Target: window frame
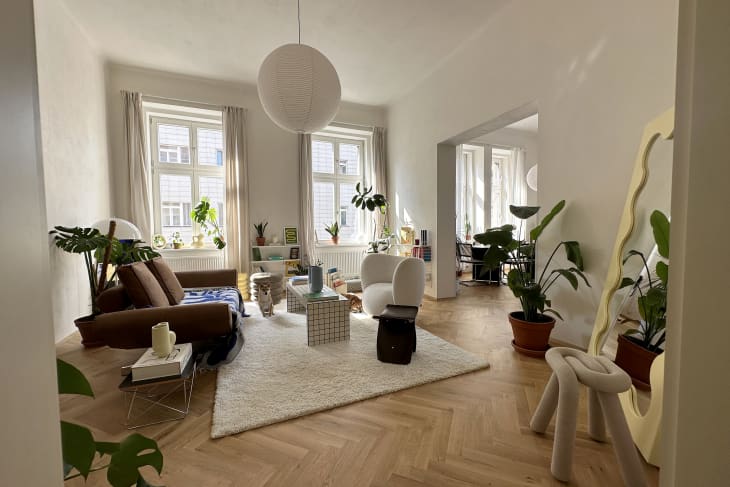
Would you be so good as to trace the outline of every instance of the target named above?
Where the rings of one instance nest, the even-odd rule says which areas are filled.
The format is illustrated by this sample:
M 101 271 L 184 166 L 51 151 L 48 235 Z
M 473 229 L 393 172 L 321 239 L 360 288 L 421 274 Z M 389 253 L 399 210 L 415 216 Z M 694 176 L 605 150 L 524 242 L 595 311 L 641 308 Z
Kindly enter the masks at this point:
M 373 168 L 369 158 L 371 137 L 362 136 L 336 132 L 330 128 L 330 130 L 315 133 L 311 135 L 313 149 L 315 141 L 322 141 L 332 143 L 334 148 L 334 162 L 333 173 L 327 173 L 315 172 L 313 167 L 311 173 L 313 190 L 311 195 L 314 199 L 314 184 L 318 182 L 330 183 L 334 184 L 334 200 L 332 221 L 341 221 L 340 190 L 340 184 L 351 184 L 365 186 L 372 177 L 369 173 Z M 360 152 L 359 175 L 346 175 L 338 173 L 338 165 L 340 144 L 358 145 Z M 357 221 L 357 231 L 355 239 L 339 241 L 339 246 L 365 246 L 372 226 L 363 211 L 356 209 Z M 329 247 L 334 246 L 328 238 L 322 238 L 328 235 L 323 228 L 316 228 L 313 220 L 310 224 L 317 235 L 316 246 Z
M 162 204 L 160 192 L 160 179 L 161 175 L 189 176 L 191 180 L 191 211 L 200 199 L 200 177 L 211 177 L 222 178 L 225 186 L 226 178 L 225 143 L 222 148 L 222 165 L 200 164 L 199 157 L 197 136 L 199 128 L 223 131 L 222 120 L 212 119 L 206 122 L 171 115 L 147 114 L 150 139 L 148 154 L 151 162 L 150 167 L 152 175 L 152 201 L 154 230 L 154 234 L 163 234 L 162 219 Z M 190 163 L 170 162 L 163 162 L 159 160 L 158 131 L 158 125 L 167 125 L 184 126 L 188 128 L 189 155 Z M 200 225 L 191 219 L 191 227 L 192 235 L 203 233 Z M 215 247 L 206 234 L 205 248 Z M 220 218 L 224 215 L 219 211 L 219 222 L 225 230 L 225 221 Z M 224 190 L 223 208 L 225 211 L 225 201 L 226 195 Z M 185 221 L 185 215 L 181 214 L 181 223 Z

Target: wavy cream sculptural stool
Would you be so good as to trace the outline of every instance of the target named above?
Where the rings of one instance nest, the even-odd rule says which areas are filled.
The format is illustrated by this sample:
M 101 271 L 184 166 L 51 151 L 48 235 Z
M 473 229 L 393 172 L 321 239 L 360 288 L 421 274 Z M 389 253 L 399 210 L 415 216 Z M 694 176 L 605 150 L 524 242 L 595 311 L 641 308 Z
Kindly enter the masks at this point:
M 596 441 L 606 441 L 604 418 L 608 425 L 624 483 L 630 487 L 647 485 L 645 474 L 620 404 L 618 394 L 630 390 L 631 378 L 616 365 L 605 357 L 595 357 L 578 350 L 562 347 L 549 349 L 545 357 L 553 372 L 531 421 L 530 428 L 537 433 L 545 433 L 551 418 L 557 412 L 551 467 L 551 472 L 556 479 L 567 482 L 571 476 L 573 452 L 576 429 L 580 383 L 589 388 L 588 402 L 589 434 Z

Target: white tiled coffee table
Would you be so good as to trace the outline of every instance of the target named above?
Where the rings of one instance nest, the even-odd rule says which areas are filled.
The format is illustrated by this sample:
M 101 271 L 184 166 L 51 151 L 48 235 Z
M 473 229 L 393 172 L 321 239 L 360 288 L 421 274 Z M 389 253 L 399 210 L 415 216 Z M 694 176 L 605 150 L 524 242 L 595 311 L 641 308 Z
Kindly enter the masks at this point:
M 339 294 L 338 299 L 319 301 L 311 301 L 304 295 L 310 291 L 307 285 L 294 286 L 288 281 L 287 286 L 287 312 L 306 312 L 308 345 L 312 346 L 327 343 L 349 340 L 350 336 L 350 301 Z M 324 286 L 324 290 L 331 290 Z

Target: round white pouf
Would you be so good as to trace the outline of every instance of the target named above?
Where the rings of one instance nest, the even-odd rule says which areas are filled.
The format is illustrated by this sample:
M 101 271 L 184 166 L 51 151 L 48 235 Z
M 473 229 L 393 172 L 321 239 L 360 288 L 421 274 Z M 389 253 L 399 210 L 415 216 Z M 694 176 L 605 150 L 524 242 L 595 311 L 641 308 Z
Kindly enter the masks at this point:
M 318 50 L 303 44 L 286 44 L 272 51 L 264 60 L 259 70 L 257 86 L 260 100 L 269 118 L 283 129 L 297 133 L 312 133 L 326 127 L 334 118 L 338 110 L 341 96 L 341 86 L 336 70 L 327 58 Z

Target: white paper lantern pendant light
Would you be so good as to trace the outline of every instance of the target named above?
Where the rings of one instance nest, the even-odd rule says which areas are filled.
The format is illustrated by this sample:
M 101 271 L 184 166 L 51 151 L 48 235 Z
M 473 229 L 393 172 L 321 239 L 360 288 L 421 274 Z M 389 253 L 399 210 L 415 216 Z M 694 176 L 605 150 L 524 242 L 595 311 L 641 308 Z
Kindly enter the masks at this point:
M 265 58 L 259 70 L 257 84 L 259 97 L 265 112 L 274 123 L 286 130 L 298 133 L 311 133 L 323 129 L 333 120 L 338 110 L 341 96 L 341 87 L 338 75 L 333 65 L 322 53 L 308 45 L 301 44 L 301 26 L 299 4 L 297 0 L 299 33 L 299 43 L 284 45 L 276 49 Z

